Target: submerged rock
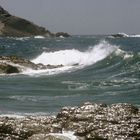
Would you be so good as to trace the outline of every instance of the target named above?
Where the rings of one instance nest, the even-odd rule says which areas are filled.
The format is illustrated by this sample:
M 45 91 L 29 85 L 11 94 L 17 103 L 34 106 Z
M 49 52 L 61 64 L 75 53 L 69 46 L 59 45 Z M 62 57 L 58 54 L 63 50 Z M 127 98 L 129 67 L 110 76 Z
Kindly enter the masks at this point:
M 140 110 L 136 107 L 130 104 L 114 104 L 110 106 L 103 104 L 93 104 L 88 102 L 81 106 L 71 107 L 66 107 L 62 108 L 60 112 L 58 113 L 56 117 L 46 117 L 48 116 L 32 117 L 16 118 L 0 117 L 0 139 L 12 139 L 17 140 L 21 139 L 36 140 L 68 140 L 71 138 L 67 135 L 63 135 L 63 131 L 67 132 L 72 131 L 75 136 L 70 135 L 76 140 L 118 140 L 136 140 L 140 139 Z M 62 135 L 59 135 L 60 132 Z

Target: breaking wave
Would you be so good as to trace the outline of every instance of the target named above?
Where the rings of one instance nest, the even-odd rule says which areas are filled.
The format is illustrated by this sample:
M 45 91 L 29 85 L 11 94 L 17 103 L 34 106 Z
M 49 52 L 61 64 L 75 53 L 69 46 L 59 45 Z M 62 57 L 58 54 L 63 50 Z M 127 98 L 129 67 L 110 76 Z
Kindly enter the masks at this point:
M 105 41 L 102 41 L 101 43 L 92 47 L 88 47 L 90 48 L 84 52 L 82 52 L 76 49 L 67 50 L 63 50 L 52 52 L 44 52 L 35 59 L 31 61 L 33 62 L 37 64 L 37 63 L 41 63 L 45 65 L 57 65 L 72 66 L 77 65 L 84 66 L 91 65 L 101 60 L 102 60 L 112 53 L 117 50 L 118 47 L 114 45 L 114 46 L 110 44 Z
M 70 71 L 76 69 L 82 68 L 87 66 L 92 65 L 104 59 L 114 52 L 118 49 L 118 46 L 112 45 L 105 41 L 101 41 L 100 43 L 94 46 L 89 47 L 86 51 L 82 51 L 75 49 L 66 50 L 62 50 L 51 52 L 44 52 L 40 55 L 31 61 L 36 64 L 42 63 L 44 65 L 53 65 L 57 66 L 58 65 L 62 65 L 63 67 L 56 68 L 52 69 L 40 70 L 35 70 L 29 69 L 25 71 L 24 70 L 24 74 L 45 74 L 49 75 L 53 74 L 57 74 L 63 72 Z

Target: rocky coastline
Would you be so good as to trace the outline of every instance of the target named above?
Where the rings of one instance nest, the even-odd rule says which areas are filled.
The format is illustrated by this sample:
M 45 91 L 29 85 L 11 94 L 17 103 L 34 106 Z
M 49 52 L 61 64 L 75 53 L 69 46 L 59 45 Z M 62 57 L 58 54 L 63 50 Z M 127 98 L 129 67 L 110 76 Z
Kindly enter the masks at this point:
M 28 69 L 36 70 L 51 69 L 63 67 L 63 65 L 46 65 L 40 64 L 42 63 L 36 64 L 34 63 L 29 60 L 25 59 L 15 56 L 0 56 L 0 74 L 10 74 L 17 73 L 21 73 L 25 70 Z
M 53 37 L 67 37 L 71 36 L 67 33 L 61 32 L 55 33 L 57 34 L 53 33 L 52 33 L 48 30 L 43 27 L 39 26 L 35 24 L 34 23 L 22 18 L 15 16 L 12 15 L 1 6 L 0 7 L 0 37 L 27 37 L 36 36 Z
M 80 106 L 70 107 L 63 107 L 59 113 L 55 116 L 28 116 L 21 118 L 4 117 L 0 117 L 0 139 L 3 140 L 70 140 L 70 138 L 62 135 L 57 135 L 66 132 L 72 131 L 74 136 L 75 136 L 75 140 L 140 140 L 140 109 L 130 104 L 123 103 L 108 105 L 87 102 Z

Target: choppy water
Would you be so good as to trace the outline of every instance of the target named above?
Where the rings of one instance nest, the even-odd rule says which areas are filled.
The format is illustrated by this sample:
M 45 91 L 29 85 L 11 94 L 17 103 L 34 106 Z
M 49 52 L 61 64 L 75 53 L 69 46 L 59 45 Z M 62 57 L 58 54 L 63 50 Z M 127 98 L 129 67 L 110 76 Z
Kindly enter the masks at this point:
M 109 38 L 106 36 L 74 36 L 69 38 L 43 38 L 39 37 L 33 38 L 0 38 L 0 55 L 3 56 L 16 55 L 30 60 L 35 63 L 58 65 L 62 64 L 64 67 L 56 69 L 35 71 L 30 69 L 28 69 L 22 73 L 17 75 L 0 75 L 0 114 L 25 114 L 23 115 L 33 114 L 37 115 L 57 113 L 61 107 L 78 105 L 86 101 L 106 103 L 109 104 L 123 102 L 131 103 L 140 107 L 140 40 L 139 36 L 122 38 Z

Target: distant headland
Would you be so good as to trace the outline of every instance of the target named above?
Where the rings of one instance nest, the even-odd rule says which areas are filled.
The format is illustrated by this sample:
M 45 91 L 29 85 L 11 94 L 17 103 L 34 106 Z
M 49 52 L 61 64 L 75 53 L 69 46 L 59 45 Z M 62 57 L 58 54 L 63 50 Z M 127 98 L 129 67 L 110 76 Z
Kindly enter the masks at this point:
M 55 34 L 50 32 L 50 31 L 46 29 L 43 27 L 41 27 L 25 19 L 11 15 L 10 13 L 0 6 L 0 36 L 5 37 L 20 37 L 31 36 L 35 36 L 39 35 L 47 37 L 67 37 L 71 36 L 67 33 L 60 32 Z

